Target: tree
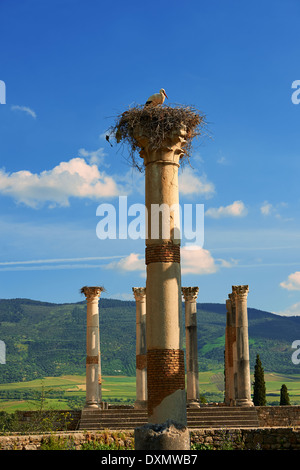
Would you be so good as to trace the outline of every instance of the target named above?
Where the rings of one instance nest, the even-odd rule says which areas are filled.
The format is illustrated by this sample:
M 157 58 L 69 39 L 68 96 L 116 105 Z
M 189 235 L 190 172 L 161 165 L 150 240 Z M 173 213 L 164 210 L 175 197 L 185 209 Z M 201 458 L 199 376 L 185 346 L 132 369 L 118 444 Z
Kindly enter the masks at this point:
M 280 394 L 280 406 L 289 405 L 290 405 L 290 401 L 288 392 L 287 388 L 285 384 L 284 383 L 281 387 Z
M 255 367 L 254 372 L 254 387 L 253 402 L 255 406 L 266 406 L 266 389 L 264 377 L 264 371 L 259 355 L 257 354 Z

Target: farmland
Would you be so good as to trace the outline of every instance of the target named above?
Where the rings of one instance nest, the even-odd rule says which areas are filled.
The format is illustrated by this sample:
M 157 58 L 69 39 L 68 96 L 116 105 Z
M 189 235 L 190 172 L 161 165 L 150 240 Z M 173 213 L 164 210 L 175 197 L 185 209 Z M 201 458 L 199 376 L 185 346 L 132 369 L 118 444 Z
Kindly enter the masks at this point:
M 85 375 L 66 375 L 59 377 L 47 377 L 26 382 L 4 384 L 0 385 L 0 411 L 13 412 L 17 410 L 35 410 L 42 406 L 46 409 L 79 409 L 83 407 L 85 402 Z M 103 400 L 110 403 L 121 404 L 133 404 L 135 400 L 135 377 L 123 376 L 104 376 L 102 380 L 102 392 Z M 300 375 L 266 373 L 265 377 L 267 393 L 267 405 L 278 405 L 281 385 L 286 383 L 290 397 L 291 404 L 300 404 Z M 200 394 L 205 397 L 207 402 L 223 401 L 222 382 L 221 383 L 222 369 L 212 371 L 199 373 L 199 378 Z

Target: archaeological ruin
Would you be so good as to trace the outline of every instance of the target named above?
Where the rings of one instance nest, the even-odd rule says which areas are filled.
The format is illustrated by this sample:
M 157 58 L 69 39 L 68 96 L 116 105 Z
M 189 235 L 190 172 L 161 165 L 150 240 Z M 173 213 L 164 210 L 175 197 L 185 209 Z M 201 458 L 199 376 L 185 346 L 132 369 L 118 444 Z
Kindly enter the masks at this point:
M 197 330 L 197 308 L 198 286 L 181 287 L 181 264 L 180 253 L 181 237 L 178 219 L 179 194 L 178 183 L 178 170 L 183 161 L 188 158 L 192 139 L 200 133 L 205 118 L 190 108 L 157 107 L 150 109 L 135 107 L 120 116 L 113 130 L 117 141 L 128 143 L 133 164 L 145 172 L 146 233 L 145 245 L 146 287 L 132 287 L 133 294 L 136 304 L 136 400 L 133 409 L 118 412 L 119 425 L 134 429 L 135 450 L 190 450 L 190 429 L 217 427 L 260 428 L 264 411 L 253 406 L 251 395 L 247 303 L 248 285 L 234 285 L 226 301 L 226 318 L 224 364 L 224 402 L 211 407 L 201 405 L 199 393 Z M 82 289 L 87 299 L 86 407 L 82 411 L 79 429 L 97 429 L 105 426 L 109 411 L 101 400 L 101 372 L 98 303 L 102 288 L 86 287 Z M 167 210 L 167 218 L 157 211 L 159 207 Z M 183 325 L 182 302 L 185 306 L 185 325 Z M 185 338 L 185 358 L 183 344 Z M 136 160 L 136 152 L 140 160 Z

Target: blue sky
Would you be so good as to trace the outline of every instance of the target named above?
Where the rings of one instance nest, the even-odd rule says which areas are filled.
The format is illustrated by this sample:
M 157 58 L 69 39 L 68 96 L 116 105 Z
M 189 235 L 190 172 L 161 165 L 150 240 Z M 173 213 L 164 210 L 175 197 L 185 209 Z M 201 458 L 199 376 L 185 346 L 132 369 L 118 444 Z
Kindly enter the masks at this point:
M 22 297 L 51 302 L 74 302 L 82 300 L 78 290 L 84 285 L 104 285 L 107 297 L 133 300 L 131 287 L 145 285 L 144 240 L 98 240 L 96 208 L 103 203 L 113 204 L 118 211 L 119 195 L 128 195 L 128 205 L 144 202 L 144 176 L 132 169 L 127 160 L 127 148 L 115 146 L 110 147 L 103 136 L 118 115 L 132 105 L 144 103 L 148 96 L 164 87 L 170 99 L 165 103 L 193 105 L 206 114 L 212 138 L 195 141 L 191 167 L 185 166 L 180 172 L 180 204 L 204 204 L 205 216 L 204 246 L 191 254 L 184 239 L 182 245 L 182 285 L 199 286 L 199 302 L 225 302 L 233 284 L 249 284 L 248 306 L 283 314 L 300 314 L 300 254 L 299 139 L 300 105 L 292 102 L 292 83 L 299 79 L 300 5 L 297 0 L 248 2 L 240 0 L 126 2 L 86 0 L 0 0 L 1 33 L 0 79 L 6 84 L 6 103 L 0 106 L 0 298 Z

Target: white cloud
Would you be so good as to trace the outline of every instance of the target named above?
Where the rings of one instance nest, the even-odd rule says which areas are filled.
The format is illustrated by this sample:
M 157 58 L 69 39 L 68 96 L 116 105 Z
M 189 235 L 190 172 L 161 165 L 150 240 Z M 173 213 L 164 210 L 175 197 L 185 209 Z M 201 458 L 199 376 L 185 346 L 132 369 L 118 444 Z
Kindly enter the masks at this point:
M 212 274 L 216 272 L 221 268 L 229 268 L 235 266 L 238 262 L 235 260 L 226 261 L 222 259 L 215 260 L 209 251 L 198 246 L 194 245 L 189 245 L 181 247 L 181 270 L 183 275 L 190 274 L 204 275 L 205 274 Z M 126 272 L 140 271 L 143 277 L 145 276 L 145 261 L 142 255 L 136 253 L 132 253 L 118 261 L 114 261 L 105 266 L 108 269 L 116 269 L 117 271 Z
M 181 194 L 186 195 L 202 195 L 207 197 L 211 197 L 214 194 L 215 190 L 214 184 L 208 181 L 206 175 L 198 176 L 196 175 L 195 171 L 190 168 L 184 168 L 183 172 L 180 172 L 179 177 L 179 190 Z
M 100 148 L 94 151 L 89 151 L 84 148 L 79 148 L 78 153 L 79 157 L 83 157 L 87 159 L 88 159 L 89 163 L 99 165 L 104 163 L 104 158 L 106 155 L 103 148 Z
M 300 271 L 296 271 L 296 272 L 289 275 L 287 280 L 280 283 L 280 285 L 281 287 L 290 291 L 293 290 L 300 290 Z
M 300 316 L 300 302 L 296 303 L 284 310 L 283 311 L 275 312 L 274 313 L 278 315 L 285 316 Z
M 279 203 L 275 206 L 267 201 L 266 201 L 261 205 L 260 210 L 262 215 L 267 216 L 271 216 L 271 215 L 278 219 L 280 219 L 285 222 L 286 221 L 294 220 L 291 218 L 283 218 L 280 212 L 283 208 L 284 211 L 288 206 L 288 204 L 284 202 Z
M 220 262 L 220 266 L 226 268 L 231 268 L 237 266 L 239 262 L 238 260 L 231 258 L 228 262 L 228 260 L 221 259 L 217 259 L 218 262 Z
M 139 254 L 135 253 L 132 253 L 120 260 L 109 263 L 106 267 L 108 269 L 116 269 L 116 270 L 125 272 L 132 271 L 145 271 L 145 262 L 143 257 Z
M 262 205 L 260 209 L 262 214 L 265 215 L 270 215 L 272 213 L 273 209 L 273 208 L 272 204 L 271 204 L 266 201 L 262 204 Z
M 215 272 L 219 269 L 209 251 L 197 246 L 192 246 L 186 246 L 181 249 L 181 258 L 182 274 L 210 274 Z M 132 253 L 121 260 L 112 262 L 107 265 L 106 268 L 125 272 L 132 271 L 138 271 L 145 272 L 145 264 L 144 257 L 136 253 Z
M 223 156 L 222 156 L 217 160 L 217 164 L 218 163 L 222 165 L 227 165 L 228 163 L 227 159 Z
M 196 246 L 186 246 L 181 249 L 181 254 L 182 274 L 210 274 L 214 273 L 218 270 L 218 266 L 215 263 L 215 261 L 209 251 L 200 247 Z
M 82 158 L 77 157 L 72 159 L 67 162 L 62 162 L 52 169 L 36 174 L 23 170 L 9 174 L 0 169 L 0 194 L 7 195 L 13 197 L 17 202 L 26 204 L 31 207 L 38 207 L 46 203 L 50 203 L 50 207 L 57 206 L 68 206 L 70 197 L 82 198 L 99 199 L 105 197 L 111 197 L 124 194 L 124 188 L 118 185 L 114 179 L 103 172 L 100 172 L 97 166 L 93 164 L 89 164 Z
M 242 217 L 246 215 L 248 211 L 247 210 L 243 202 L 241 201 L 235 201 L 230 205 L 226 206 L 222 206 L 218 208 L 211 208 L 206 211 L 205 215 L 213 218 L 230 217 Z
M 107 295 L 110 299 L 114 299 L 126 301 L 134 301 L 134 297 L 132 291 L 131 293 L 127 293 L 128 292 L 124 293 L 111 293 L 113 294 L 106 293 L 106 297 Z
M 30 108 L 25 106 L 13 105 L 11 107 L 12 110 L 18 110 L 24 112 L 28 114 L 34 118 L 38 117 L 37 116 L 35 112 Z
M 89 257 L 71 258 L 63 258 L 41 259 L 30 260 L 14 261 L 4 261 L 0 262 L 0 266 L 6 266 L 27 265 L 52 264 L 58 264 L 64 262 L 74 262 L 91 261 L 106 260 L 115 258 L 119 258 L 117 259 L 124 257 L 121 255 L 112 255 L 110 256 Z

